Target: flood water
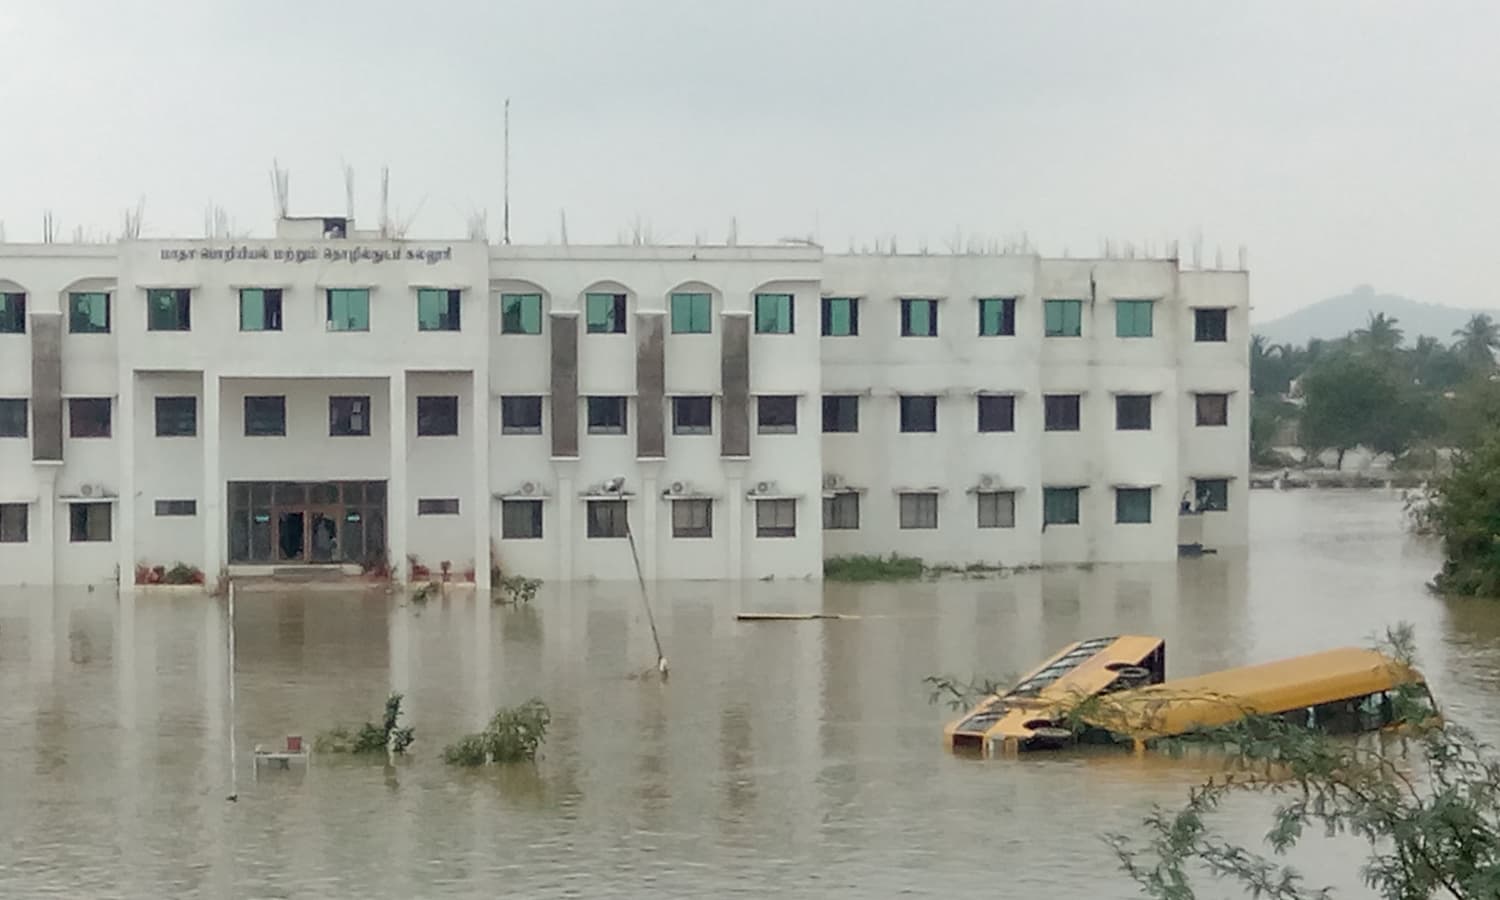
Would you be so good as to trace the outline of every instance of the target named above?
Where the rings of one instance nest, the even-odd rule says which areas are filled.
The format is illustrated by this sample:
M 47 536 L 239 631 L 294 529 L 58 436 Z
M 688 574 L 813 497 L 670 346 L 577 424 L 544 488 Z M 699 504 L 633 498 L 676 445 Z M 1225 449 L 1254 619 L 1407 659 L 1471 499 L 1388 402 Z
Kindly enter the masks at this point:
M 115 897 L 782 896 L 1135 896 L 1099 835 L 1132 827 L 1156 803 L 1176 803 L 1205 772 L 1202 763 L 1115 754 L 980 761 L 950 757 L 939 740 L 949 711 L 929 705 L 921 678 L 931 673 L 1016 675 L 1077 637 L 1136 631 L 1167 637 L 1169 677 L 1357 642 L 1394 621 L 1413 622 L 1428 678 L 1449 716 L 1500 742 L 1500 604 L 1441 601 L 1423 588 L 1437 566 L 1436 546 L 1402 533 L 1399 499 L 1386 492 L 1254 492 L 1249 555 L 914 585 L 678 584 L 653 587 L 657 623 L 672 669 L 669 683 L 638 677 L 657 657 L 635 585 L 546 585 L 530 608 L 492 608 L 457 597 L 412 607 L 378 594 L 240 594 L 237 606 L 236 714 L 239 803 L 225 802 L 230 789 L 225 614 L 220 602 L 183 596 L 120 599 L 106 592 L 0 591 L 0 897 Z M 311 769 L 253 774 L 249 750 L 341 722 L 376 718 L 389 689 L 403 690 L 418 743 L 399 765 L 317 756 Z M 495 706 L 541 696 L 555 715 L 544 758 L 535 766 L 455 772 L 437 758 L 442 744 L 479 726 Z M 1357 898 L 1359 846 L 1338 843 L 1298 857 L 1314 880 Z M 855 620 L 737 624 L 739 609 L 841 612 Z M 1245 801 L 1224 813 L 1231 833 L 1253 839 L 1268 826 L 1264 806 Z M 1201 896 L 1231 896 L 1227 886 L 1212 885 Z

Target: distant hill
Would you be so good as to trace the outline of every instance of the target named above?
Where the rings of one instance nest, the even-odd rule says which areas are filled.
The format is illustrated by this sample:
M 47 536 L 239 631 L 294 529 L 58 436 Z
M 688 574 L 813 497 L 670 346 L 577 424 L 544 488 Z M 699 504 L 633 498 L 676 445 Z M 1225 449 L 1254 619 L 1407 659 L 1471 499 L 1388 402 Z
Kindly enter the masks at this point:
M 1446 344 L 1451 342 L 1453 332 L 1461 327 L 1477 312 L 1487 312 L 1500 319 L 1498 311 L 1465 309 L 1417 301 L 1406 297 L 1376 293 L 1369 285 L 1362 285 L 1347 294 L 1323 300 L 1271 321 L 1251 324 L 1253 333 L 1263 335 L 1273 344 L 1304 344 L 1311 338 L 1331 339 L 1344 336 L 1351 330 L 1365 326 L 1371 314 L 1383 313 L 1398 320 L 1407 344 L 1413 343 L 1418 336 L 1432 336 Z

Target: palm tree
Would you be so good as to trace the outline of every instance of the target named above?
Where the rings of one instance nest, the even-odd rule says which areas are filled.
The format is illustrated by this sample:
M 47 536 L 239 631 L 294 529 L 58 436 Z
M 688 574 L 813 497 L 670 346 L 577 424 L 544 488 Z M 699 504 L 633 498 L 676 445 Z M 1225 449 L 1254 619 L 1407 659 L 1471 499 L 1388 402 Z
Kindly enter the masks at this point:
M 1378 354 L 1387 354 L 1395 351 L 1403 341 L 1403 331 L 1398 325 L 1398 320 L 1383 313 L 1374 313 L 1369 316 L 1368 324 L 1365 328 L 1357 329 L 1351 335 L 1355 343 Z
M 1493 350 L 1500 345 L 1500 326 L 1488 314 L 1480 313 L 1472 316 L 1468 323 L 1462 328 L 1453 332 L 1455 339 L 1454 349 L 1471 366 L 1485 373 L 1489 372 L 1495 365 Z

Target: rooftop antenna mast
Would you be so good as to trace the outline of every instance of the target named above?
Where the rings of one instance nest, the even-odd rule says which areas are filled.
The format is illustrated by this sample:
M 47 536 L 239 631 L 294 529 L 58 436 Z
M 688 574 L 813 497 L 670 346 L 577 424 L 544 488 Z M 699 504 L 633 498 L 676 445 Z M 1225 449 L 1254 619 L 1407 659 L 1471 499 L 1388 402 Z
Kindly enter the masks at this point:
M 391 235 L 391 221 L 389 211 L 389 167 L 383 165 L 381 175 L 380 216 L 380 231 L 383 238 L 389 239 Z
M 510 99 L 506 98 L 504 105 L 504 140 L 503 161 L 504 165 L 503 184 L 504 197 L 503 202 L 503 211 L 502 238 L 504 244 L 510 245 L 510 130 L 509 119 Z

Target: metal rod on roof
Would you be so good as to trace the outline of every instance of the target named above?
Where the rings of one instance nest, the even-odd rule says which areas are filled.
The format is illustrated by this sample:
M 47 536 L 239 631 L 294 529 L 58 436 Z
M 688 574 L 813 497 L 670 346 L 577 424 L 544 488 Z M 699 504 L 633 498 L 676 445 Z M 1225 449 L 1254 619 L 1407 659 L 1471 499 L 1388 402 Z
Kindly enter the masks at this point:
M 506 98 L 504 105 L 504 139 L 503 162 L 504 166 L 503 181 L 503 243 L 507 245 L 511 244 L 510 237 L 510 130 L 509 119 L 510 99 Z

